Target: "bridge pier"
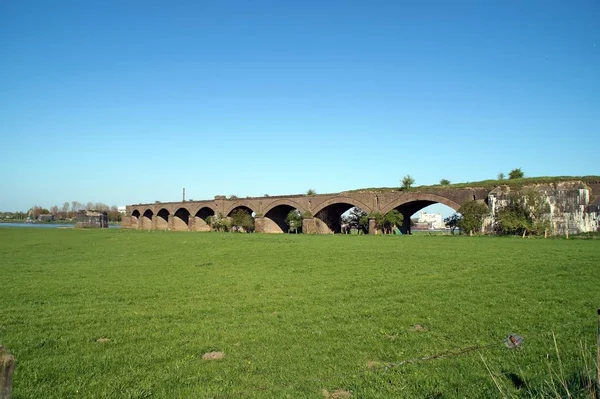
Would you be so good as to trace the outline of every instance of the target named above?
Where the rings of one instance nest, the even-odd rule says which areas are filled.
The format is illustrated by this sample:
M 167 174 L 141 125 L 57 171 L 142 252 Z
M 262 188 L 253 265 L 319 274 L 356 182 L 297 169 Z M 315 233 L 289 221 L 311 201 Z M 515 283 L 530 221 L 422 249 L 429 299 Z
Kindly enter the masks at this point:
M 407 215 L 403 215 L 404 217 L 402 225 L 400 229 L 403 235 L 404 234 L 412 234 L 411 227 L 411 217 L 409 217 L 413 215 L 405 216 Z
M 255 227 L 255 232 L 258 233 L 265 233 L 265 218 L 263 217 L 255 217 L 254 221 Z
M 377 233 L 376 224 L 375 220 L 373 219 L 369 219 L 368 228 L 368 234 L 373 235 Z

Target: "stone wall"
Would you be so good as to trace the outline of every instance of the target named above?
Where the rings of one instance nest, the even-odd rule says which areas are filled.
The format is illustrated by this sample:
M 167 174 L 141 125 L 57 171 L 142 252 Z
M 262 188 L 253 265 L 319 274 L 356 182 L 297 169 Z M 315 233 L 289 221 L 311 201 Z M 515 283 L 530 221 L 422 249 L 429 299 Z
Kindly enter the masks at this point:
M 538 185 L 526 186 L 518 191 L 523 192 L 533 190 L 540 193 L 544 202 L 548 205 L 550 212 L 544 216 L 549 220 L 551 227 L 550 234 L 557 235 L 571 234 L 600 231 L 600 216 L 598 202 L 600 198 L 595 198 L 592 203 L 594 193 L 591 187 L 581 182 L 565 182 L 551 185 Z M 500 186 L 491 191 L 488 195 L 488 205 L 490 209 L 490 215 L 485 221 L 483 231 L 490 233 L 495 230 L 496 220 L 499 211 L 507 205 L 511 194 L 515 192 L 507 186 Z

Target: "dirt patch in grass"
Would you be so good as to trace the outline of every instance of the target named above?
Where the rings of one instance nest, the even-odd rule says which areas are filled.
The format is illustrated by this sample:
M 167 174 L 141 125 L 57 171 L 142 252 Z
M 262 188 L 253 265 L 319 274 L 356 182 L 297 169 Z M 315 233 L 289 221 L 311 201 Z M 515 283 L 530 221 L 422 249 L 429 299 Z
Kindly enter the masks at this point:
M 208 352 L 202 355 L 202 359 L 207 360 L 219 360 L 221 359 L 226 355 L 222 352 L 218 351 L 214 351 L 212 352 Z
M 386 366 L 386 363 L 380 361 L 370 360 L 369 362 L 368 360 L 367 366 L 369 369 L 378 368 Z
M 331 399 L 338 399 L 351 398 L 352 396 L 352 392 L 350 391 L 345 390 L 341 389 L 337 389 L 336 391 L 330 393 L 327 389 L 323 389 L 322 394 L 324 398 Z
M 411 327 L 411 331 L 416 332 L 423 332 L 427 331 L 427 328 L 419 324 L 415 324 L 415 325 Z
M 96 339 L 96 342 L 101 343 L 107 343 L 111 341 L 111 339 L 109 338 L 103 337 Z

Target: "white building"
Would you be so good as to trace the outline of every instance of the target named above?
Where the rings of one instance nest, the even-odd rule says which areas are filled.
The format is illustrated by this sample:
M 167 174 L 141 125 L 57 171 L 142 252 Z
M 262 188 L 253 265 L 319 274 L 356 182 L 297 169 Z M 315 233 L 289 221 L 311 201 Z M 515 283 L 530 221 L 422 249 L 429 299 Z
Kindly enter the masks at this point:
M 445 229 L 445 224 L 442 217 L 441 213 L 429 213 L 421 211 L 419 215 L 418 223 L 425 223 L 429 224 L 431 229 Z
M 122 214 L 125 214 L 126 212 L 126 206 L 118 206 L 118 212 Z

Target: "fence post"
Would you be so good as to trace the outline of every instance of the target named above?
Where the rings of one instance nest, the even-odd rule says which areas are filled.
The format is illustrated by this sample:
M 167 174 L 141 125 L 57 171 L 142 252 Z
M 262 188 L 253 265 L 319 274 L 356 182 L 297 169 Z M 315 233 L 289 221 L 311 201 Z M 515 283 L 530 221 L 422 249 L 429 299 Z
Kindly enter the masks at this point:
M 10 399 L 12 394 L 12 373 L 14 369 L 15 365 L 15 361 L 14 356 L 9 353 L 4 347 L 0 345 L 0 399 Z

